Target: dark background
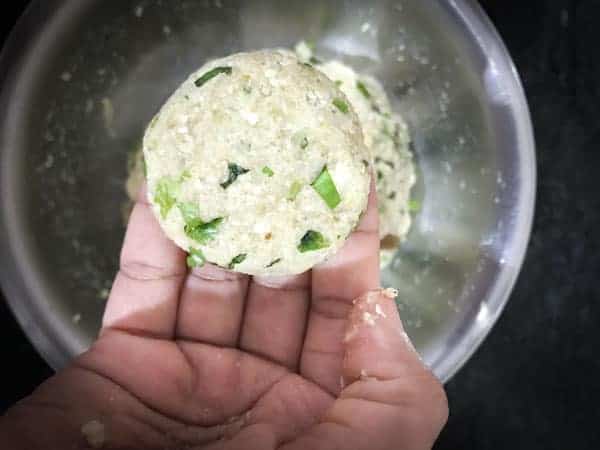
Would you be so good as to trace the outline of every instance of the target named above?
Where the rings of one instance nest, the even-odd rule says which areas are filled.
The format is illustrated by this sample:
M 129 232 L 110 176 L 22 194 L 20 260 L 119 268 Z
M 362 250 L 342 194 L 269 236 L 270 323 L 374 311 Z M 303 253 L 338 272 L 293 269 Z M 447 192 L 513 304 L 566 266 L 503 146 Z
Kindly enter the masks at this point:
M 600 284 L 596 283 L 600 275 L 600 112 L 600 0 L 481 0 L 482 4 L 503 36 L 521 74 L 532 110 L 538 149 L 539 186 L 537 212 L 531 244 L 522 274 L 505 312 L 488 338 L 473 358 L 447 386 L 451 412 L 450 420 L 437 445 L 436 449 L 600 449 L 600 349 Z M 52 373 L 27 340 L 0 296 L 0 341 L 2 345 L 2 382 L 0 386 L 0 412 L 24 396 Z M 3 10 L 0 20 L 0 37 L 2 43 L 27 2 L 12 0 Z

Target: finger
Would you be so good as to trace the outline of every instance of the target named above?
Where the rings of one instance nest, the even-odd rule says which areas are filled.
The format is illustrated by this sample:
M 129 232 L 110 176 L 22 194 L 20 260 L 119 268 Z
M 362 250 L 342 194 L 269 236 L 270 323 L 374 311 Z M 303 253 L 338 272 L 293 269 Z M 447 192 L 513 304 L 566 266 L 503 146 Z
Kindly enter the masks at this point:
M 347 322 L 343 341 L 345 349 L 343 371 L 344 381 L 348 385 L 356 381 L 373 378 L 380 380 L 391 380 L 401 377 L 408 378 L 414 374 L 422 375 L 424 372 L 428 372 L 404 330 L 395 301 L 397 293 L 393 288 L 368 292 L 353 302 L 353 306 Z
M 305 331 L 310 292 L 310 273 L 296 276 L 277 278 L 256 277 L 251 281 L 240 343 L 240 348 L 254 353 L 283 365 L 292 370 L 297 369 Z
M 305 436 L 284 449 L 289 450 L 306 448 L 323 449 L 333 448 L 358 450 L 371 449 L 412 448 L 416 449 L 431 448 L 447 419 L 448 411 L 446 396 L 440 383 L 422 363 L 403 329 L 394 300 L 395 294 L 388 291 L 375 291 L 361 297 L 354 306 L 350 315 L 345 341 L 346 350 L 343 371 L 344 379 L 351 383 L 342 392 L 320 423 L 307 432 Z
M 120 268 L 113 285 L 103 319 L 103 331 L 110 328 L 167 338 L 173 337 L 180 290 L 187 271 L 185 265 L 185 253 L 176 247 L 164 234 L 150 207 L 144 199 L 145 187 L 132 212 L 121 255 Z
M 201 268 L 191 271 L 183 286 L 178 314 L 176 335 L 178 339 L 200 342 L 222 346 L 236 346 L 238 342 L 248 283 L 248 277 L 244 275 L 227 271 L 221 268 L 211 265 L 207 265 Z
M 312 299 L 309 313 L 308 326 L 301 357 L 300 372 L 335 396 L 340 392 L 340 380 L 344 347 L 342 342 L 348 314 L 352 305 L 352 300 L 362 294 L 379 286 L 379 245 L 378 218 L 375 189 L 372 184 L 368 208 L 358 228 L 349 238 L 347 243 L 333 259 L 312 269 Z

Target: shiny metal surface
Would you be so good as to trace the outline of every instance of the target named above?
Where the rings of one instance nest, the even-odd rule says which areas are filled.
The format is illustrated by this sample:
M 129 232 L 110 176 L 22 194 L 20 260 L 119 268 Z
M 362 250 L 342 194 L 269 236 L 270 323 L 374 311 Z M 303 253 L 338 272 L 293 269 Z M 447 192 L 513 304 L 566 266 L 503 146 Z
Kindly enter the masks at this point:
M 0 118 L 0 248 L 2 288 L 24 329 L 48 362 L 58 369 L 87 347 L 97 331 L 123 235 L 122 214 L 127 159 L 152 115 L 183 78 L 207 59 L 245 49 L 292 45 L 303 38 L 315 41 L 321 57 L 335 56 L 379 77 L 410 124 L 420 173 L 416 195 L 423 204 L 409 237 L 382 278 L 400 290 L 399 307 L 410 334 L 424 359 L 441 379 L 448 380 L 474 352 L 501 313 L 519 271 L 528 241 L 534 207 L 535 173 L 534 145 L 528 110 L 518 77 L 500 39 L 474 0 L 401 0 L 397 1 L 321 0 L 296 2 L 223 0 L 145 0 L 110 2 L 95 0 L 52 0 L 34 2 L 16 28 L 2 55 Z

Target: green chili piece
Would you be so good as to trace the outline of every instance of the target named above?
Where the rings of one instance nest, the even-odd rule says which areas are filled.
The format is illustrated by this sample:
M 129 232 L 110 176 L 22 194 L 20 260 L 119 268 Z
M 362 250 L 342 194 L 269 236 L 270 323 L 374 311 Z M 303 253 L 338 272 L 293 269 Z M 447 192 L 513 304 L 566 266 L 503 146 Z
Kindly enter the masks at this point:
M 332 210 L 336 208 L 340 204 L 342 200 L 328 169 L 326 165 L 322 170 L 320 174 L 311 185 L 315 190 Z

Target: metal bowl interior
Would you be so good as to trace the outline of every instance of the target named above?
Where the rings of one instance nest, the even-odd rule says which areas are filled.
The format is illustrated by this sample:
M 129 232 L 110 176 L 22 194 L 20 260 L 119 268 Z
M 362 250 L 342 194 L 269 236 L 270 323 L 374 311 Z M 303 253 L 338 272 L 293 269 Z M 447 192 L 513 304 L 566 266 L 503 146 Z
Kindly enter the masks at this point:
M 322 57 L 337 57 L 381 79 L 411 128 L 419 171 L 419 182 L 414 195 L 423 203 L 410 234 L 383 275 L 385 283 L 400 289 L 399 307 L 409 333 L 426 362 L 442 380 L 448 380 L 477 348 L 503 309 L 519 271 L 529 237 L 534 204 L 535 156 L 529 113 L 517 74 L 498 36 L 474 1 L 410 1 L 306 0 L 299 2 L 220 0 L 124 0 L 116 3 L 96 0 L 34 1 L 3 52 L 0 118 L 0 235 L 3 289 L 21 324 L 47 361 L 57 369 L 88 347 L 98 330 L 107 292 L 116 269 L 124 230 L 121 208 L 126 199 L 124 189 L 128 157 L 157 108 L 183 79 L 207 59 L 243 50 L 291 46 L 300 39 L 315 41 Z

